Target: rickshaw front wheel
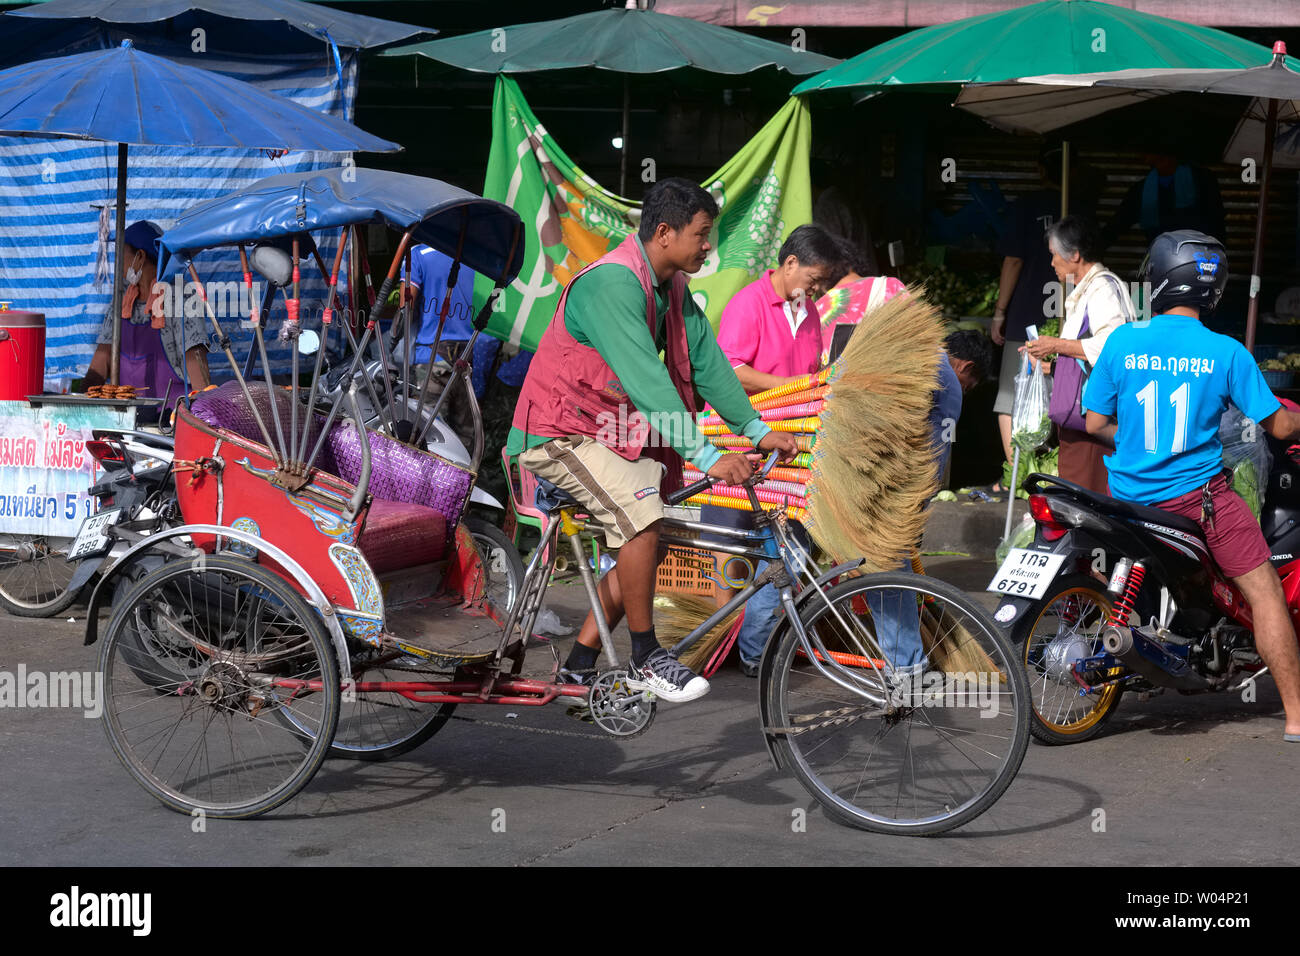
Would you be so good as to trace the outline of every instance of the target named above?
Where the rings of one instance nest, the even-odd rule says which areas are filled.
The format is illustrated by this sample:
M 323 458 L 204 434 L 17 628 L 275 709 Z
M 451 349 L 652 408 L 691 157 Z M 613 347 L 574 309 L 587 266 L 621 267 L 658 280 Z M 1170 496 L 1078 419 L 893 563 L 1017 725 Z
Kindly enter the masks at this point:
M 100 669 L 104 676 L 104 726 L 113 749 L 132 777 L 158 800 L 177 812 L 221 818 L 250 818 L 282 806 L 308 783 L 326 757 L 340 715 L 339 669 L 327 631 L 320 617 L 283 578 L 247 559 L 226 555 L 206 555 L 189 562 L 171 562 L 145 575 L 115 607 L 101 646 Z M 178 668 L 170 649 L 186 648 L 186 667 Z M 142 626 L 158 631 L 141 641 Z

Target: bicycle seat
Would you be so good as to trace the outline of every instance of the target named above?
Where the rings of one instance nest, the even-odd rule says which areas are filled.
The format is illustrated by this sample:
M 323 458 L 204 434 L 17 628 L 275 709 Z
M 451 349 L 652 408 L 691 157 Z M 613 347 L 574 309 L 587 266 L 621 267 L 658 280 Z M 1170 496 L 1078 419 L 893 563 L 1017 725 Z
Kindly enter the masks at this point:
M 563 507 L 581 508 L 579 502 L 571 495 L 550 482 L 538 477 L 535 501 L 537 508 L 545 514 L 549 515 Z

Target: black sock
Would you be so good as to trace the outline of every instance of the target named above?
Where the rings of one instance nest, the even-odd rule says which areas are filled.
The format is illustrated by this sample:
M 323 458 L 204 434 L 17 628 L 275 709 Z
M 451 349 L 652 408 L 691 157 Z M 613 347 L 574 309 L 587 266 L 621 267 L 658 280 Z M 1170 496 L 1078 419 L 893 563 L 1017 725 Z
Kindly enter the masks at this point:
M 600 652 L 600 647 L 594 648 L 575 642 L 564 665 L 567 670 L 578 672 L 590 670 L 595 668 Z
M 629 631 L 631 637 L 632 655 L 633 662 L 639 666 L 656 650 L 660 647 L 655 634 L 655 630 L 653 626 L 647 631 Z

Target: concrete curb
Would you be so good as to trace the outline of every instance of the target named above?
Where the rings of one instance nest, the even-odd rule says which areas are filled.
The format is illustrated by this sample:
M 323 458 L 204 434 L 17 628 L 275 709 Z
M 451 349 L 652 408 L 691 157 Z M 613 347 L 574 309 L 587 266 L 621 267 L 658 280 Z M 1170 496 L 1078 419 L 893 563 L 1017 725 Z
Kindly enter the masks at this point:
M 937 501 L 932 503 L 923 540 L 922 550 L 927 552 L 944 551 L 964 552 L 974 558 L 985 558 L 992 560 L 995 549 L 1002 540 L 1006 514 L 1006 502 L 953 502 Z M 1027 501 L 1017 500 L 1014 507 L 1013 531 L 1027 512 Z

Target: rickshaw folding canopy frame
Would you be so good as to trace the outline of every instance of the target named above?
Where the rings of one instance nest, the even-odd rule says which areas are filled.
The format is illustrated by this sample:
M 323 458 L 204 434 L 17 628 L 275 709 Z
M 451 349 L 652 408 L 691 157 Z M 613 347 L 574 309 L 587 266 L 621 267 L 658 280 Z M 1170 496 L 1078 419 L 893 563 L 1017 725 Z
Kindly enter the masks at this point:
M 186 211 L 161 238 L 160 271 L 172 274 L 204 249 L 364 224 L 384 224 L 402 233 L 409 231 L 414 242 L 423 243 L 454 258 L 459 257 L 465 266 L 503 286 L 515 278 L 523 264 L 522 220 L 512 208 L 437 180 L 394 172 L 347 166 L 267 177 L 239 191 L 201 203 Z

